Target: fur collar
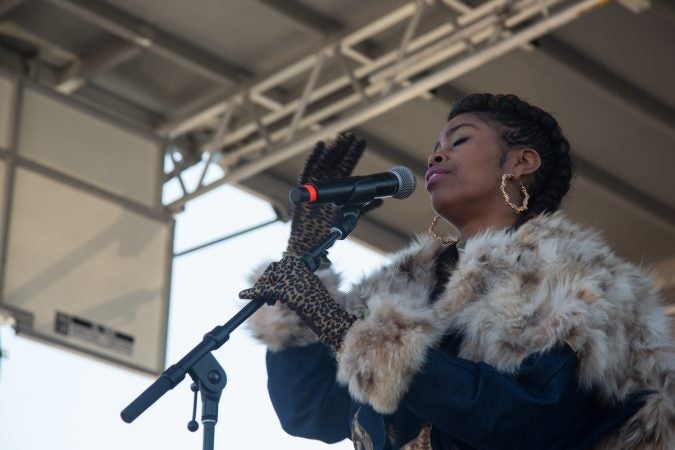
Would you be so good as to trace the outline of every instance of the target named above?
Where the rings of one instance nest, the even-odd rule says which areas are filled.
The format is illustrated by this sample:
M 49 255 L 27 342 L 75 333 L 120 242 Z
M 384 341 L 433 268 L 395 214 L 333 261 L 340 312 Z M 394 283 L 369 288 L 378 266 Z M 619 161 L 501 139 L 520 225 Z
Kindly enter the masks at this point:
M 338 298 L 345 308 L 358 315 L 366 309 L 368 314 L 354 325 L 346 335 L 338 371 L 338 381 L 346 384 L 354 397 L 386 414 L 395 411 L 414 374 L 420 370 L 429 347 L 436 345 L 447 332 L 460 332 L 464 337 L 459 357 L 485 362 L 504 372 L 515 372 L 525 357 L 536 352 L 543 352 L 565 341 L 576 351 L 579 360 L 578 379 L 581 386 L 595 389 L 606 402 L 614 403 L 637 391 L 654 390 L 642 410 L 598 448 L 641 448 L 660 449 L 675 448 L 675 360 L 669 320 L 659 305 L 659 297 L 648 274 L 640 268 L 617 257 L 595 232 L 572 223 L 557 213 L 532 219 L 517 230 L 490 231 L 470 239 L 443 292 L 433 304 L 428 303 L 429 294 L 435 283 L 435 262 L 442 249 L 433 239 L 421 236 L 406 249 L 393 256 L 391 264 L 378 270 L 355 285 L 352 292 Z

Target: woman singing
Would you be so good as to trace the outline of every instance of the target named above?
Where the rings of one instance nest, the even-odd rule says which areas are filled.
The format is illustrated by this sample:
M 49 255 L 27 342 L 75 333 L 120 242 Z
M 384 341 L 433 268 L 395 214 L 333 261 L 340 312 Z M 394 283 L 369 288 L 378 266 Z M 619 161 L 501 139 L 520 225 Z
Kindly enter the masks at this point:
M 327 267 L 313 274 L 299 257 L 328 233 L 335 210 L 334 206 L 296 206 L 287 252 L 281 261 L 271 264 L 241 298 L 264 298 L 275 305 L 262 308 L 250 321 L 255 335 L 268 346 L 267 361 L 269 394 L 282 425 L 288 433 L 329 443 L 351 438 L 357 449 L 667 450 L 675 450 L 675 357 L 668 321 L 648 273 L 615 255 L 596 232 L 570 222 L 558 209 L 572 177 L 570 146 L 553 116 L 513 95 L 472 94 L 456 103 L 429 156 L 425 184 L 436 216 L 427 236 L 419 236 L 408 247 L 391 256 L 388 263 L 344 292 L 337 291 L 337 277 Z M 332 145 L 318 144 L 307 162 L 301 181 L 348 176 L 366 144 L 352 135 L 342 135 Z M 439 236 L 433 227 L 438 219 L 452 223 L 461 232 L 458 242 Z

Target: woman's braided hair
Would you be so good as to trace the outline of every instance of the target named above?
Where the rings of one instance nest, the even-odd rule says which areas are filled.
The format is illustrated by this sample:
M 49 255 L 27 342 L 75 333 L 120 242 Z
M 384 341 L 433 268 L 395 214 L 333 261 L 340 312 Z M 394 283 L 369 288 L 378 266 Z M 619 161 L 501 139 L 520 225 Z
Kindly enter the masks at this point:
M 472 113 L 485 120 L 490 121 L 500 129 L 500 136 L 506 148 L 527 147 L 535 149 L 540 155 L 541 165 L 534 175 L 534 180 L 528 188 L 530 199 L 528 210 L 522 213 L 516 227 L 538 214 L 556 211 L 569 188 L 572 175 L 572 166 L 569 143 L 563 134 L 556 120 L 548 113 L 537 107 L 533 106 L 514 95 L 499 95 L 479 93 L 469 95 L 458 101 L 449 113 L 448 121 L 461 114 Z

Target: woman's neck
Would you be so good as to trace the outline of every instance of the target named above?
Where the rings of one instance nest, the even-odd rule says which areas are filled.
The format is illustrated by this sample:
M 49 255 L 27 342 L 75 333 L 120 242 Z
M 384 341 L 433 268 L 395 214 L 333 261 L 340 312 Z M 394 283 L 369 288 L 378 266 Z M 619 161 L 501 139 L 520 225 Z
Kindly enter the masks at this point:
M 509 211 L 505 214 L 493 214 L 486 217 L 475 217 L 459 224 L 455 222 L 453 222 L 460 232 L 461 240 L 465 241 L 478 234 L 491 230 L 495 230 L 504 229 L 513 226 L 517 220 L 517 216 Z

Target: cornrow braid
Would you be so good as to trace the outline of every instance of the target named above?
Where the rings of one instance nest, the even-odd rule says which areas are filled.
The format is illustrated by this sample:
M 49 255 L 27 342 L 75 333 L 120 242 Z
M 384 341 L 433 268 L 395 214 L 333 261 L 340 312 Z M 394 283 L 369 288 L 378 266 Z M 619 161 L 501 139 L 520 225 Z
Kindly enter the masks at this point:
M 570 153 L 570 146 L 554 117 L 541 109 L 526 102 L 514 95 L 498 95 L 483 93 L 467 95 L 457 102 L 448 115 L 448 121 L 461 114 L 472 113 L 498 126 L 501 132 L 500 136 L 506 149 L 521 147 L 530 147 L 537 151 L 541 159 L 541 165 L 534 175 L 534 181 L 528 188 L 530 195 L 529 209 L 522 213 L 517 223 L 516 227 L 538 214 L 554 212 L 558 209 L 563 198 L 569 189 L 573 171 Z M 502 165 L 505 160 L 506 152 L 503 153 Z

